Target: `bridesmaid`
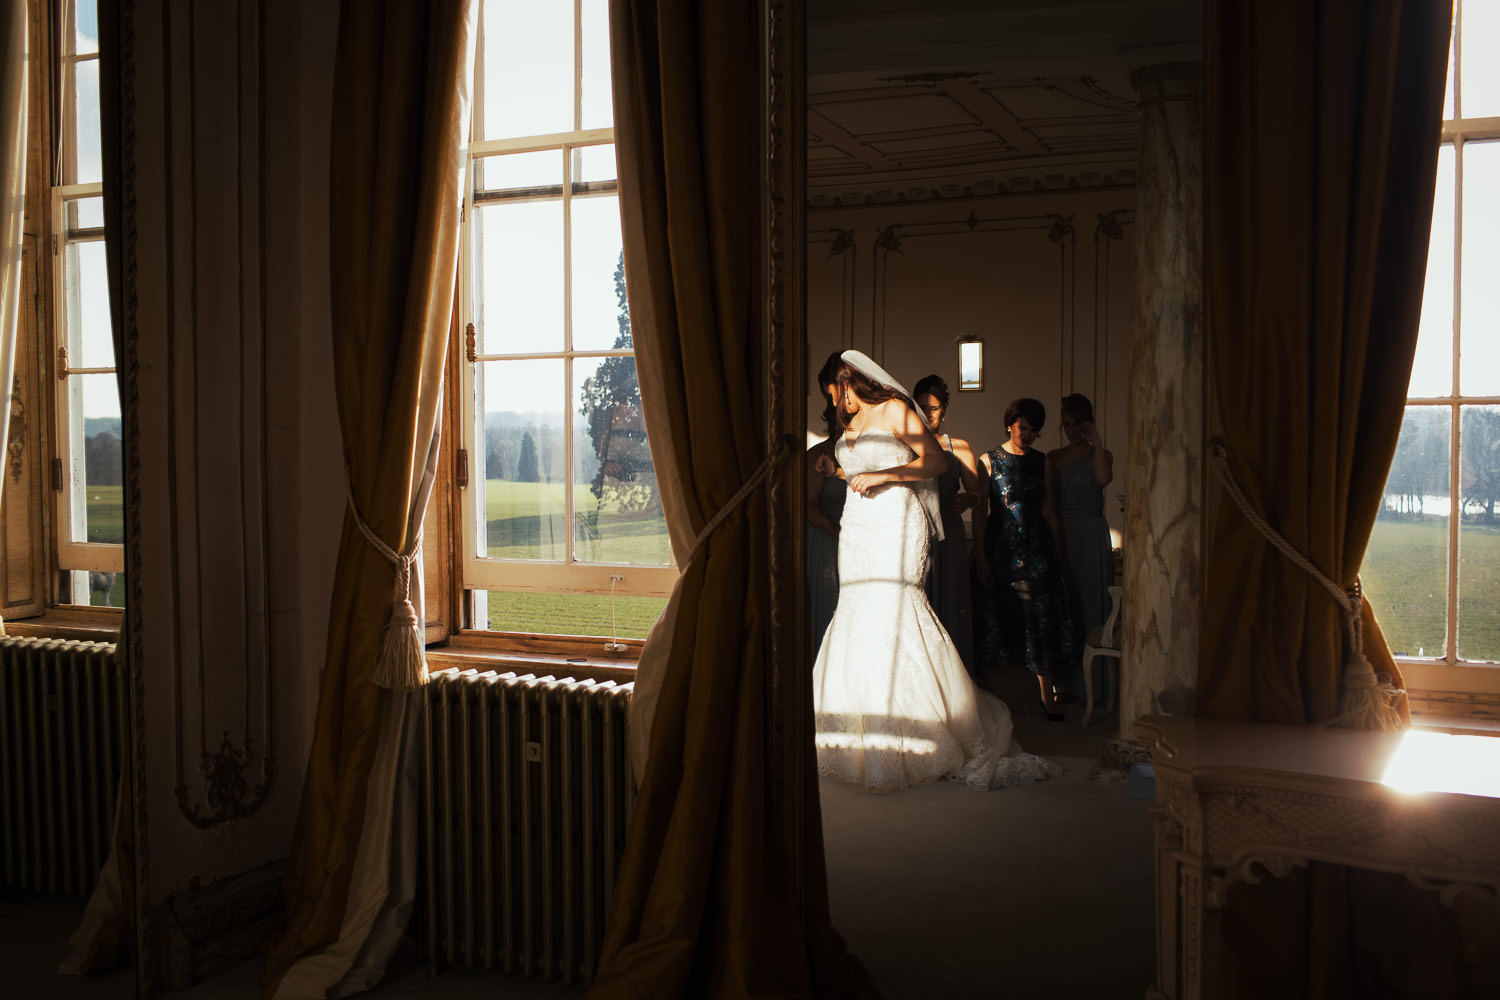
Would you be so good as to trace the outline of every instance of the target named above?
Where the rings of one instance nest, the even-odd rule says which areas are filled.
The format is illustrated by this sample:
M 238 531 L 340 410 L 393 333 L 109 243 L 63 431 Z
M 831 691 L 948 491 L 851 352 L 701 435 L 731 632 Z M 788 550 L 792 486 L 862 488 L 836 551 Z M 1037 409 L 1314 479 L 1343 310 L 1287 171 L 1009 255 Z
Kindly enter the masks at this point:
M 930 603 L 955 644 L 966 667 L 972 675 L 976 672 L 972 643 L 974 633 L 969 548 L 962 513 L 978 506 L 980 487 L 975 457 L 969 442 L 941 431 L 951 395 L 945 382 L 935 373 L 917 381 L 914 391 L 914 398 L 921 413 L 946 453 L 947 469 L 937 477 L 943 520 L 944 540 L 933 545 L 926 589 Z
M 1048 720 L 1062 721 L 1056 681 L 1079 656 L 1066 582 L 1055 539 L 1059 532 L 1052 506 L 1048 501 L 1046 463 L 1043 453 L 1031 447 L 1045 423 L 1045 407 L 1037 399 L 1023 398 L 1010 403 L 1003 416 L 1008 440 L 979 459 L 988 484 L 988 495 L 975 517 L 976 572 L 985 585 L 984 622 L 981 662 L 986 669 L 1022 663 L 1036 676 L 1042 709 Z
M 838 540 L 839 524 L 847 494 L 846 482 L 836 474 L 826 475 L 818 467 L 819 456 L 827 456 L 830 464 L 836 465 L 833 446 L 842 430 L 834 400 L 838 392 L 836 376 L 842 362 L 839 351 L 831 354 L 818 374 L 818 385 L 825 400 L 823 414 L 825 440 L 811 447 L 806 454 L 807 476 L 806 516 L 809 523 L 806 540 L 806 580 L 809 604 L 811 656 L 815 657 L 837 604 L 839 591 L 838 558 Z
M 1103 512 L 1103 490 L 1113 479 L 1113 456 L 1104 446 L 1095 425 L 1092 402 L 1083 394 L 1071 394 L 1062 400 L 1061 430 L 1069 443 L 1046 454 L 1050 494 L 1055 499 L 1061 533 L 1061 547 L 1071 589 L 1074 610 L 1085 636 L 1104 623 L 1110 609 L 1109 588 L 1113 582 L 1114 568 L 1110 531 Z M 1081 689 L 1078 683 L 1069 682 L 1075 693 Z M 1080 665 L 1075 664 L 1072 672 L 1080 672 Z M 1104 670 L 1105 683 L 1111 672 Z

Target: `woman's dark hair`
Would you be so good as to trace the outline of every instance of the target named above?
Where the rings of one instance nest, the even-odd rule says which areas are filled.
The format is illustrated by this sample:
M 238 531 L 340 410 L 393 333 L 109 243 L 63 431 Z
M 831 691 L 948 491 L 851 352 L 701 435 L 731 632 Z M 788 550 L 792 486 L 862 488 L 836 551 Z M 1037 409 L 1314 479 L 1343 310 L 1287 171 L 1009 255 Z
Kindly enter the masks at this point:
M 1009 404 L 1005 411 L 1004 418 L 1004 426 L 1008 429 L 1019 419 L 1024 417 L 1034 430 L 1039 432 L 1044 426 L 1046 415 L 1045 407 L 1038 399 L 1024 397 L 1015 400 Z
M 901 398 L 901 394 L 895 389 L 877 382 L 862 373 L 846 362 L 841 362 L 835 381 L 842 389 L 846 387 L 854 392 L 863 404 L 873 405 L 895 398 Z M 840 405 L 836 410 L 841 427 L 848 428 L 848 416 Z
M 1061 403 L 1061 408 L 1063 415 L 1071 417 L 1078 422 L 1083 423 L 1092 422 L 1094 418 L 1092 403 L 1084 394 L 1075 393 L 1064 397 Z
M 817 386 L 825 401 L 825 407 L 822 413 L 822 418 L 825 424 L 826 435 L 832 438 L 836 427 L 840 426 L 839 408 L 834 398 L 827 393 L 827 386 L 836 383 L 840 366 L 842 366 L 841 351 L 833 351 L 817 373 Z
M 948 388 L 944 380 L 938 374 L 931 374 L 924 377 L 917 382 L 913 392 L 913 398 L 919 401 L 923 395 L 931 395 L 936 398 L 945 411 L 949 404 L 950 396 Z

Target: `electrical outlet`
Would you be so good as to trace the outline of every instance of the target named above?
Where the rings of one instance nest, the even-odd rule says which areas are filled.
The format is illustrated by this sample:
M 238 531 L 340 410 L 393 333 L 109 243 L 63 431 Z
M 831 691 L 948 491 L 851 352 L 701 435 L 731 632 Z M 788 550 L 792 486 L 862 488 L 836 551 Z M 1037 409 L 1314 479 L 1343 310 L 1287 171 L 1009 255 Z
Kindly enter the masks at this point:
M 611 574 L 610 579 L 612 583 L 623 583 L 625 579 L 624 575 L 615 574 Z

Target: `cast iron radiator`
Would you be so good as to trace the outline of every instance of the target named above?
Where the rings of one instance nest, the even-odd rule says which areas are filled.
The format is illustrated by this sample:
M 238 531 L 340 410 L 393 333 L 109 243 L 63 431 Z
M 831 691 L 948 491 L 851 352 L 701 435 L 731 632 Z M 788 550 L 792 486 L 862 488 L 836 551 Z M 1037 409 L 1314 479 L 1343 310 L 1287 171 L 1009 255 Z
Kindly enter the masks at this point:
M 425 894 L 419 895 L 425 910 L 425 947 L 433 973 L 442 963 L 472 965 L 571 984 L 591 979 L 600 946 L 634 793 L 625 742 L 625 712 L 634 684 L 451 669 L 434 672 L 425 690 L 424 802 Z
M 87 897 L 109 852 L 118 786 L 128 740 L 127 689 L 125 671 L 117 664 L 114 643 L 0 636 L 0 836 L 3 840 L 3 876 L 7 887 Z

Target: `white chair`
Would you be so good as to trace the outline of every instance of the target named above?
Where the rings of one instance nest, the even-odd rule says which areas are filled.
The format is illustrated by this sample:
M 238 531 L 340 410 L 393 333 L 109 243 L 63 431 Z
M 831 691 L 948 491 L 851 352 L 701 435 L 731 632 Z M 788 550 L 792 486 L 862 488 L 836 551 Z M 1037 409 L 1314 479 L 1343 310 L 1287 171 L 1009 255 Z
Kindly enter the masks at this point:
M 1082 663 L 1086 702 L 1081 725 L 1089 726 L 1095 705 L 1093 665 L 1095 659 L 1101 657 L 1114 659 L 1113 683 L 1109 685 L 1109 698 L 1106 710 L 1111 711 L 1115 708 L 1120 681 L 1119 670 L 1122 655 L 1117 634 L 1117 621 L 1120 609 L 1122 588 L 1116 585 L 1108 588 L 1112 606 L 1103 624 L 1090 631 L 1085 640 Z

